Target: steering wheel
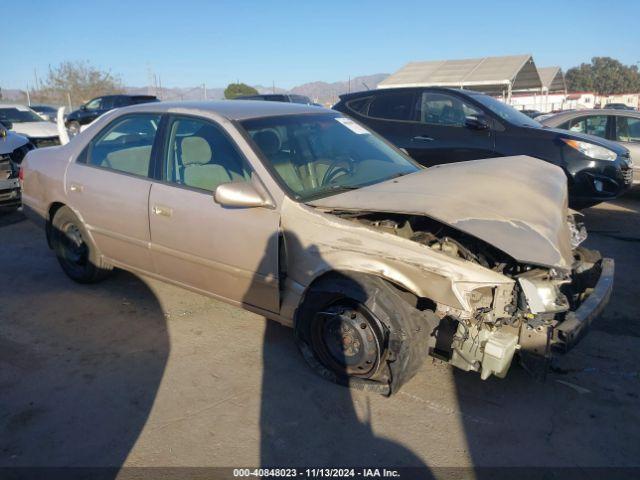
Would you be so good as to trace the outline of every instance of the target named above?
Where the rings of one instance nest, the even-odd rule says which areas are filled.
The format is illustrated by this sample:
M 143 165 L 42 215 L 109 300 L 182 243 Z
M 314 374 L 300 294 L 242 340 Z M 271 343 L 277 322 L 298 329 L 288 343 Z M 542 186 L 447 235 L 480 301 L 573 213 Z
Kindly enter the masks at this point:
M 347 156 L 335 158 L 329 165 L 322 178 L 321 185 L 327 185 L 332 183 L 341 175 L 353 175 L 355 171 L 355 162 L 351 157 Z

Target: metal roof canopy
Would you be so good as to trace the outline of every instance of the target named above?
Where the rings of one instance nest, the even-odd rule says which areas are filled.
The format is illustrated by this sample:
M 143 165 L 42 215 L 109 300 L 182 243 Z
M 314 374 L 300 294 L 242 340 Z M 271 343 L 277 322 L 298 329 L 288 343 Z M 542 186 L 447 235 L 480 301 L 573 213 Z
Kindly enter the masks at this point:
M 542 90 L 549 93 L 556 92 L 566 92 L 567 89 L 564 76 L 560 66 L 554 66 L 552 67 L 548 67 L 538 68 L 538 72 L 542 83 Z
M 409 63 L 380 83 L 377 88 L 417 87 L 426 86 L 443 86 L 463 88 L 482 91 L 486 93 L 500 93 L 518 91 L 538 90 L 542 89 L 542 83 L 531 54 L 512 56 L 488 57 L 473 59 L 414 62 Z

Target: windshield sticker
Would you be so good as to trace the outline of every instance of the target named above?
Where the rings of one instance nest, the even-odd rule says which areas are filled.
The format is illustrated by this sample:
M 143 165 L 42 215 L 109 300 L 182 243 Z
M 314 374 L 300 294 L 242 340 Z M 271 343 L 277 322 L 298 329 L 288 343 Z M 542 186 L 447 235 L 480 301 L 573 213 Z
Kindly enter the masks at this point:
M 357 134 L 370 134 L 370 132 L 356 123 L 350 119 L 342 117 L 338 117 L 334 119 L 352 131 Z

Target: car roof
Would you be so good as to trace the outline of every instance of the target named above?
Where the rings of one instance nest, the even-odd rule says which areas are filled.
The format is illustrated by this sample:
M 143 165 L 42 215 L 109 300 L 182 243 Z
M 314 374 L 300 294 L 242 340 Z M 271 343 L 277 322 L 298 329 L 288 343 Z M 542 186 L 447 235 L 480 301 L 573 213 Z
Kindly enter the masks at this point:
M 141 111 L 169 113 L 178 110 L 182 113 L 191 109 L 195 114 L 199 111 L 206 111 L 215 113 L 230 120 L 242 120 L 277 116 L 314 113 L 331 113 L 338 114 L 338 112 L 315 106 L 284 102 L 269 102 L 257 100 L 246 100 L 242 101 L 230 100 L 223 100 L 219 101 L 162 102 L 140 104 L 117 109 L 121 112 L 137 112 Z
M 607 109 L 585 109 L 581 110 L 575 110 L 557 113 L 543 119 L 542 122 L 553 121 L 560 119 L 569 119 L 593 115 L 606 115 L 625 116 L 629 117 L 640 118 L 640 112 L 631 110 Z
M 346 100 L 384 93 L 397 93 L 409 91 L 422 91 L 426 90 L 440 92 L 448 92 L 466 95 L 484 95 L 484 93 L 476 91 L 465 89 L 447 87 L 427 86 L 422 87 L 418 86 L 415 87 L 381 88 L 343 94 L 338 97 L 342 100 Z

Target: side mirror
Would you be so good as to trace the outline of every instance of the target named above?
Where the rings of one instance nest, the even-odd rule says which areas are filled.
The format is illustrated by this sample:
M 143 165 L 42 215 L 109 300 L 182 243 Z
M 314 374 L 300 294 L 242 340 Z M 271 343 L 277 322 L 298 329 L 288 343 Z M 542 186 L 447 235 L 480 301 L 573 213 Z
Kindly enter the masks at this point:
M 4 127 L 7 130 L 11 130 L 13 126 L 12 122 L 4 120 L 0 122 L 0 126 Z
M 249 182 L 235 182 L 218 185 L 214 193 L 214 201 L 222 206 L 229 207 L 253 208 L 258 207 L 272 207 L 271 202 L 257 190 L 253 184 Z
M 82 111 L 88 110 L 87 109 L 87 108 L 85 104 L 82 105 L 78 108 Z
M 469 116 L 465 118 L 465 127 L 470 129 L 477 130 L 484 130 L 489 129 L 489 124 L 487 120 L 482 116 Z

